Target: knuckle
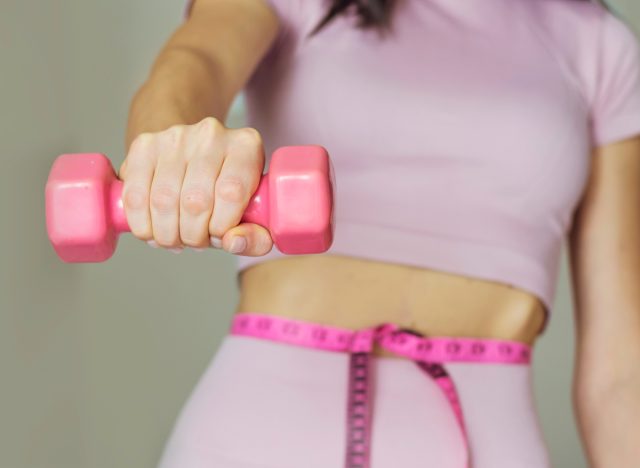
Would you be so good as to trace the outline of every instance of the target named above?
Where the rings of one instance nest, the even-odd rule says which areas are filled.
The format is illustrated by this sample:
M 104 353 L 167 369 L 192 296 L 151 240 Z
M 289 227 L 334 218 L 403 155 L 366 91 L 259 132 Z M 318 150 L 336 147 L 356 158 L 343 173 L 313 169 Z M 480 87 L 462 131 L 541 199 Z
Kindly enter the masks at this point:
M 212 206 L 213 198 L 212 194 L 206 189 L 199 187 L 192 187 L 183 190 L 181 200 L 182 207 L 186 213 L 193 215 L 197 215 L 205 213 L 211 210 Z
M 184 139 L 186 131 L 186 125 L 177 124 L 170 127 L 165 131 L 166 136 L 172 144 L 177 145 L 181 143 Z
M 207 117 L 200 123 L 203 133 L 205 141 L 215 141 L 221 138 L 225 131 L 225 126 L 219 120 L 214 117 Z
M 227 176 L 217 180 L 215 187 L 215 196 L 221 200 L 233 203 L 240 203 L 244 201 L 247 195 L 247 190 L 244 182 L 238 177 Z
M 165 234 L 156 234 L 155 237 L 156 242 L 160 247 L 165 248 L 172 248 L 176 247 L 176 243 L 173 239 L 173 238 Z
M 180 242 L 178 234 L 177 227 L 169 226 L 162 224 L 159 225 L 156 223 L 153 228 L 153 235 L 154 239 L 159 246 L 165 248 L 170 248 L 178 246 Z
M 198 237 L 192 234 L 182 234 L 181 232 L 181 240 L 183 245 L 191 247 L 198 247 L 203 246 L 204 242 L 205 236 Z
M 135 138 L 131 144 L 132 151 L 133 155 L 138 153 L 142 150 L 149 147 L 154 139 L 153 133 L 145 132 L 140 134 Z
M 228 231 L 221 224 L 212 220 L 209 227 L 209 236 L 210 236 L 216 237 L 222 239 L 226 233 Z
M 225 126 L 219 120 L 214 117 L 209 116 L 211 117 L 207 117 L 200 122 L 200 126 L 207 135 L 212 137 L 216 137 L 222 134 L 225 130 Z
M 147 209 L 149 201 L 149 196 L 148 191 L 144 188 L 135 186 L 131 186 L 126 189 L 124 193 L 123 202 L 126 209 L 133 210 L 138 210 Z
M 258 147 L 262 145 L 262 138 L 259 132 L 255 128 L 249 127 L 245 127 L 236 130 L 236 139 L 240 144 L 254 147 Z
M 153 237 L 152 233 L 149 227 L 146 223 L 139 226 L 138 224 L 130 223 L 131 234 L 138 239 L 144 241 L 151 240 Z
M 153 209 L 161 213 L 171 212 L 178 206 L 179 196 L 178 190 L 174 187 L 167 185 L 162 185 L 152 188 L 150 196 L 150 204 Z

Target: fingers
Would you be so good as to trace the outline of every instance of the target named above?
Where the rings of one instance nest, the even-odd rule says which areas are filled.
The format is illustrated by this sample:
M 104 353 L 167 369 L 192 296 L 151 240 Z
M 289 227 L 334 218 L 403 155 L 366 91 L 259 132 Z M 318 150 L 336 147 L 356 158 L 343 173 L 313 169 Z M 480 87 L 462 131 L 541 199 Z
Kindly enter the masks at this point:
M 225 157 L 214 188 L 214 204 L 209 229 L 210 235 L 221 239 L 229 229 L 238 225 L 249 202 L 259 183 L 264 163 L 264 152 L 260 136 L 256 130 L 249 128 L 230 130 L 226 146 Z
M 186 169 L 187 163 L 180 150 L 184 141 L 186 130 L 185 126 L 175 126 L 168 130 L 159 141 L 158 145 L 159 155 L 151 186 L 149 202 L 153 237 L 159 246 L 167 248 L 178 248 L 182 247 L 179 230 L 180 201 L 181 189 Z
M 251 223 L 243 223 L 227 231 L 222 240 L 222 247 L 227 251 L 234 254 L 246 256 L 261 256 L 270 252 L 273 246 L 273 242 L 269 232 L 267 229 L 259 225 Z
M 215 181 L 220 171 L 224 150 L 221 143 L 223 127 L 206 120 L 202 120 L 193 131 L 197 133 L 191 140 L 188 150 L 194 155 L 187 166 L 180 197 L 179 226 L 180 237 L 183 244 L 190 247 L 205 248 L 210 246 L 209 224 L 213 210 Z
M 151 134 L 140 134 L 131 145 L 129 153 L 123 165 L 125 170 L 120 177 L 124 177 L 123 196 L 123 203 L 127 219 L 131 232 L 137 237 L 144 240 L 151 240 L 153 236 L 149 206 L 149 193 L 152 182 L 156 164 L 157 156 L 155 149 L 154 140 Z
M 192 161 L 187 168 L 180 196 L 179 221 L 179 236 L 184 246 L 205 248 L 209 246 L 209 231 L 208 227 L 213 208 L 214 192 L 214 183 L 218 166 L 214 161 L 209 158 L 198 157 Z

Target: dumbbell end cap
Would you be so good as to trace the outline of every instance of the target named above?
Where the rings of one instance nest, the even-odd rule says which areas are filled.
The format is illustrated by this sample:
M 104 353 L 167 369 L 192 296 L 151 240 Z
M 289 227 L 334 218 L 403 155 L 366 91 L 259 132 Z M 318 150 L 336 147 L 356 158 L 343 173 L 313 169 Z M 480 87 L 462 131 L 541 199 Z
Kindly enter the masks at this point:
M 332 246 L 334 231 L 334 198 L 333 193 L 335 184 L 332 165 L 325 147 L 317 145 L 281 147 L 274 152 L 270 166 L 270 200 L 271 223 L 270 229 L 277 247 L 283 254 L 304 254 L 323 253 Z
M 46 225 L 49 238 L 57 254 L 63 261 L 71 263 L 82 262 L 101 262 L 111 257 L 116 247 L 117 235 L 112 226 L 108 225 L 107 211 L 108 189 L 115 176 L 110 162 L 105 155 L 96 153 L 88 154 L 63 154 L 54 161 L 45 189 L 45 203 Z

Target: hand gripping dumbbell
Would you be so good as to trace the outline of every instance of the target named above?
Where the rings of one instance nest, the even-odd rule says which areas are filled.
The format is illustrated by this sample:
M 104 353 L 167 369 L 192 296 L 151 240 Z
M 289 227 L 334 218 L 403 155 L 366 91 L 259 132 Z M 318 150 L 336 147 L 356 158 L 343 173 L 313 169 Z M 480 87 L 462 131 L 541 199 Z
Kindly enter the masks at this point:
M 131 231 L 126 219 L 122 198 L 123 182 L 118 179 L 108 158 L 102 154 L 66 154 L 58 157 L 54 162 L 45 188 L 46 222 L 49 238 L 59 257 L 66 262 L 101 262 L 110 258 L 116 247 L 119 233 Z M 325 148 L 315 145 L 281 147 L 273 153 L 268 174 L 263 175 L 257 189 L 244 213 L 241 221 L 259 224 L 268 229 L 277 248 L 284 254 L 305 254 L 326 252 L 332 244 L 334 228 L 333 209 L 333 197 L 334 177 L 331 163 Z

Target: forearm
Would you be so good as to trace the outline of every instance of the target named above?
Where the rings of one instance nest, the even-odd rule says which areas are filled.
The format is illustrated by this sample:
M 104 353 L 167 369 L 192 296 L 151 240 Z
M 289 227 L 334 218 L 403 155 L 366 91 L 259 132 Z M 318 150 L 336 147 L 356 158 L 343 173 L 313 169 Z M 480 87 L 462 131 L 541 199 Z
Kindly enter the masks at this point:
M 598 373 L 578 372 L 574 388 L 574 400 L 581 434 L 592 468 L 636 468 L 640 460 L 640 367 L 637 360 L 631 358 L 628 363 L 630 366 L 628 371 L 613 377 L 610 371 L 603 371 L 597 380 Z
M 130 106 L 126 137 L 126 148 L 139 133 L 161 131 L 175 124 L 193 124 L 208 116 L 213 116 L 224 122 L 234 96 L 233 90 L 225 89 L 225 80 L 220 67 L 211 60 L 200 55 L 197 51 L 182 47 L 169 47 L 160 54 L 148 78 L 135 95 Z

